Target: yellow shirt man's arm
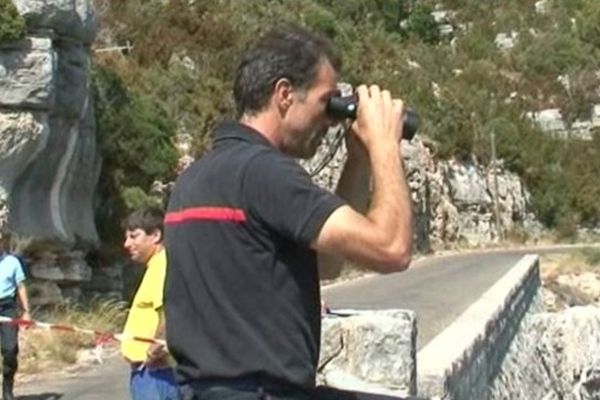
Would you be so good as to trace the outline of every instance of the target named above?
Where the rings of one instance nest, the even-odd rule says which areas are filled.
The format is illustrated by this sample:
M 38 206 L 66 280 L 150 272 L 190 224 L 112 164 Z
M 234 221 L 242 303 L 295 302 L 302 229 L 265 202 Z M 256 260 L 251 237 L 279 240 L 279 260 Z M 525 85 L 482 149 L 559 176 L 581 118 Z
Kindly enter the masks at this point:
M 167 348 L 162 344 L 156 343 L 152 343 L 148 349 L 147 354 L 147 359 L 146 364 L 150 366 L 162 364 L 168 362 L 165 360 L 169 355 Z M 166 325 L 164 316 L 163 307 L 161 307 L 159 311 L 159 316 L 160 320 L 154 337 L 158 339 L 165 339 L 165 329 Z
M 165 330 L 166 326 L 164 312 L 163 296 L 164 288 L 164 283 L 166 276 L 166 259 L 163 251 L 158 254 L 150 261 L 152 264 L 152 271 L 155 275 L 153 281 L 157 286 L 154 290 L 154 296 L 153 303 L 159 319 L 155 333 L 153 338 L 161 339 L 165 339 Z M 165 345 L 154 343 L 149 346 L 147 353 L 147 359 L 146 364 L 151 366 L 154 365 L 159 365 L 169 363 L 167 358 L 169 354 Z

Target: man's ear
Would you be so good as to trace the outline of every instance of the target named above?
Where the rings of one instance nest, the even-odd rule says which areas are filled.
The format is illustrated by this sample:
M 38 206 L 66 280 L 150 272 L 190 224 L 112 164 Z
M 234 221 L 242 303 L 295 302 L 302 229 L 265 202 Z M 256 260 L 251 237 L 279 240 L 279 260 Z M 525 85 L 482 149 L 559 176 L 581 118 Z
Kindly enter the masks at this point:
M 293 92 L 293 87 L 290 81 L 286 78 L 281 78 L 275 83 L 274 90 L 274 99 L 279 109 L 287 111 L 294 101 L 292 96 Z
M 154 229 L 151 233 L 150 235 L 152 236 L 152 240 L 154 244 L 158 244 L 162 243 L 163 239 L 161 230 L 159 229 Z

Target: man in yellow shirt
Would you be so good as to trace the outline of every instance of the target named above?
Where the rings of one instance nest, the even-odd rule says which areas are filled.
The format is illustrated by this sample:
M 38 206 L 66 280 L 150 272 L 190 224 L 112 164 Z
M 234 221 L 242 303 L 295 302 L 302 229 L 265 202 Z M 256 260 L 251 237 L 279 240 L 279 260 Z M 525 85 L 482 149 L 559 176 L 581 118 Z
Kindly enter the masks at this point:
M 145 266 L 144 276 L 134 298 L 124 329 L 125 335 L 164 339 L 165 327 L 163 308 L 163 290 L 167 265 L 165 251 L 162 243 L 164 213 L 158 208 L 148 208 L 135 211 L 122 223 L 125 233 L 124 247 L 132 260 Z M 125 340 L 121 346 L 122 355 L 131 366 L 130 387 L 132 400 L 180 400 L 178 387 L 172 369 L 173 363 L 165 347 L 159 344 L 151 344 L 143 341 Z

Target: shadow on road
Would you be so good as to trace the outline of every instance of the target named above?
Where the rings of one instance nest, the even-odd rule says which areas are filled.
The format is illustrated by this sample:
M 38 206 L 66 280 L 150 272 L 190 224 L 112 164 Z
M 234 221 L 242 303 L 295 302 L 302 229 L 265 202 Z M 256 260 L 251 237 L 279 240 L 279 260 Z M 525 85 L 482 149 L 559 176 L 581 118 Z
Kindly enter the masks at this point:
M 45 393 L 29 395 L 16 396 L 16 400 L 58 400 L 64 397 L 62 393 L 58 393 L 48 392 L 49 393 Z

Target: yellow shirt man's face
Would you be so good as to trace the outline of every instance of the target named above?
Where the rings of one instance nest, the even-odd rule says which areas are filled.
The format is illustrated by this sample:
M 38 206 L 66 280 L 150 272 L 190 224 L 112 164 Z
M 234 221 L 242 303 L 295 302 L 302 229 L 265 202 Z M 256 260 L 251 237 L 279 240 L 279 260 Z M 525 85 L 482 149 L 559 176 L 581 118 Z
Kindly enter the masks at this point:
M 159 230 L 152 231 L 150 234 L 139 228 L 136 229 L 130 229 L 126 230 L 125 235 L 124 247 L 133 261 L 146 264 L 152 255 L 156 253 L 160 246 L 161 240 L 161 234 Z

